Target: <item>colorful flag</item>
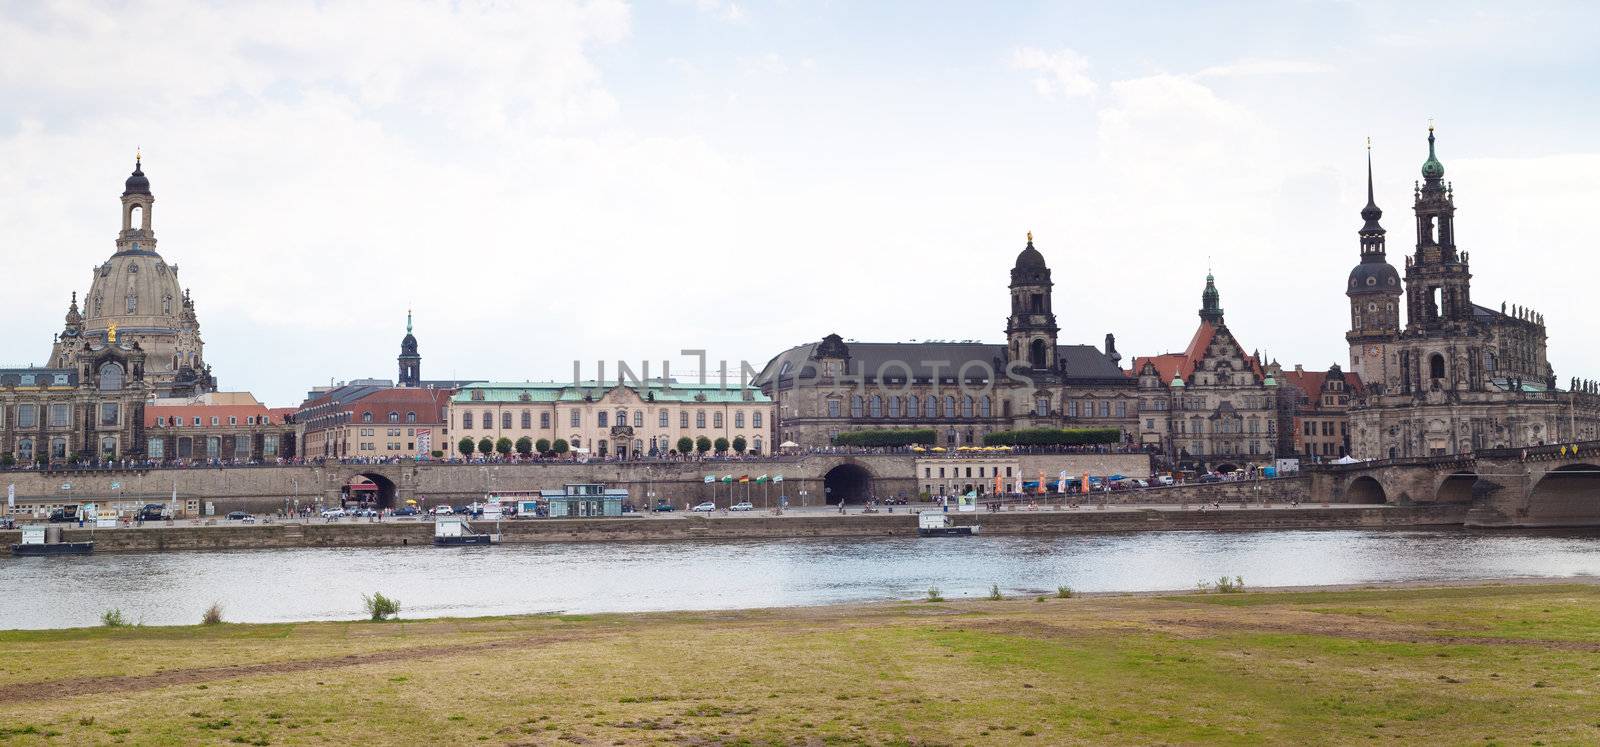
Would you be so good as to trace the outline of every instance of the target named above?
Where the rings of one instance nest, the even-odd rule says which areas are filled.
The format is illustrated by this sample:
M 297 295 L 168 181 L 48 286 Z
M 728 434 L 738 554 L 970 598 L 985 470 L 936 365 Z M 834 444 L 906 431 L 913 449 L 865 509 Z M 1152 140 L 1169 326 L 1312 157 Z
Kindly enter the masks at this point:
M 730 474 L 722 476 L 722 483 L 733 483 L 733 476 Z
M 707 475 L 704 479 L 704 483 L 711 484 L 716 482 L 716 477 L 713 475 Z
M 763 474 L 754 478 L 754 482 L 758 484 L 766 483 L 769 479 L 768 475 Z
M 782 482 L 784 478 L 782 474 L 773 475 L 772 482 L 777 483 Z
M 751 479 L 749 475 L 745 474 L 740 476 L 738 480 L 741 484 L 750 482 Z

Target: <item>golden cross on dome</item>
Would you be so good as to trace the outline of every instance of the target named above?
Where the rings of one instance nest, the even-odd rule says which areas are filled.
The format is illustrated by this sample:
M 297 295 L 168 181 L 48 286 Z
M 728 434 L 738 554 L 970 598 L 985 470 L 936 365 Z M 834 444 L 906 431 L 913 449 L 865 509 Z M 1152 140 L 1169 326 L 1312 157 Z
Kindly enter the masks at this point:
M 1028 230 L 1027 235 L 1027 243 L 1030 244 L 1032 243 L 1032 232 Z

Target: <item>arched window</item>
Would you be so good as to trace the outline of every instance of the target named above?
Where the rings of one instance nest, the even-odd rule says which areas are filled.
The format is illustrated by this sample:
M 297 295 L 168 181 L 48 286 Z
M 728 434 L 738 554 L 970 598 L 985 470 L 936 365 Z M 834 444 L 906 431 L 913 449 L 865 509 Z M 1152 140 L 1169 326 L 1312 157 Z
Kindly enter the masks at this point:
M 713 428 L 720 429 L 724 427 L 724 416 L 722 411 L 717 411 L 713 413 Z
M 974 403 L 973 398 L 969 395 L 964 395 L 962 401 L 962 417 L 967 418 L 972 418 L 974 415 Z
M 413 411 L 408 411 L 406 414 L 405 419 L 407 423 L 416 423 L 416 413 Z
M 752 427 L 758 429 L 763 427 L 763 417 L 761 411 L 756 411 L 752 413 Z
M 751 451 L 756 454 L 762 453 L 763 442 L 761 436 L 757 436 L 753 439 Z
M 609 427 L 609 414 L 605 411 L 602 410 L 597 413 L 597 427 L 601 428 L 605 428 Z
M 952 418 L 956 417 L 956 406 L 954 397 L 950 395 L 946 395 L 944 398 L 944 417 L 948 418 Z
M 1046 368 L 1047 349 L 1046 344 L 1043 340 L 1035 340 L 1030 344 L 1029 351 L 1029 362 L 1032 367 L 1036 369 L 1042 369 Z
M 734 412 L 734 428 L 739 429 L 745 428 L 745 415 L 744 411 L 740 410 Z
M 103 391 L 114 391 L 122 389 L 124 385 L 124 370 L 120 364 L 113 362 L 108 362 L 101 365 L 99 372 L 99 389 Z
M 531 411 L 525 410 L 521 412 L 520 425 L 523 430 L 528 430 L 532 428 L 532 415 Z
M 918 416 L 920 404 L 919 399 L 916 395 L 909 395 L 907 399 L 906 416 L 914 418 Z
M 1429 358 L 1430 378 L 1435 379 L 1441 379 L 1445 378 L 1445 362 L 1444 358 L 1441 354 L 1435 353 Z
M 462 412 L 462 420 L 461 427 L 464 429 L 470 429 L 474 428 L 474 417 L 473 413 L 469 411 Z
M 511 411 L 503 411 L 501 414 L 501 429 L 508 430 L 512 428 L 513 418 Z
M 901 399 L 897 396 L 891 396 L 889 400 L 888 412 L 888 416 L 892 418 L 897 418 L 901 416 Z
M 616 425 L 621 426 L 626 426 L 628 423 L 627 410 L 619 408 L 616 413 Z
M 399 413 L 392 411 L 388 413 L 388 422 L 392 424 L 399 423 Z
M 367 411 L 362 414 L 362 423 L 373 423 L 373 416 L 371 412 Z
M 492 429 L 495 422 L 493 412 L 486 410 L 482 412 L 482 427 L 485 429 Z
M 883 417 L 882 400 L 881 395 L 873 394 L 870 400 L 870 417 L 877 418 Z
M 938 402 L 935 396 L 930 395 L 925 398 L 924 403 L 924 416 L 928 418 L 936 418 L 938 415 Z
M 864 403 L 863 398 L 859 395 L 854 395 L 851 399 L 850 411 L 853 418 L 859 418 L 863 417 L 863 407 Z
M 551 414 L 548 412 L 540 412 L 540 429 L 547 429 L 551 427 Z
M 985 395 L 979 399 L 979 417 L 983 418 L 987 418 L 991 417 L 991 401 L 989 396 Z

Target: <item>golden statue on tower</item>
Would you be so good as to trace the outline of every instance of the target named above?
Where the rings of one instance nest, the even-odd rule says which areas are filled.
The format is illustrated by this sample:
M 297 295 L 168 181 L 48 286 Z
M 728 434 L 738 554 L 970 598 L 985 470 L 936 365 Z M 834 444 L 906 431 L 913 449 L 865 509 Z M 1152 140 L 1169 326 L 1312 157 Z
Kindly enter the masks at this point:
M 116 344 L 117 338 L 117 326 L 114 322 L 109 324 L 107 331 L 107 343 L 112 345 Z

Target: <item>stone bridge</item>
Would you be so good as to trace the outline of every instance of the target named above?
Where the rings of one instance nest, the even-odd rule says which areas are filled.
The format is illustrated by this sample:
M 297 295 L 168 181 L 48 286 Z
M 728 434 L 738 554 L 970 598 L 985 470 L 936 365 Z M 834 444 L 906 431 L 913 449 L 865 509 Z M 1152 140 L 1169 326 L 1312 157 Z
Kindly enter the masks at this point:
M 1363 462 L 1344 465 L 1318 465 L 1307 469 L 1312 475 L 1312 496 L 1334 502 L 1412 505 L 1436 503 L 1470 504 L 1466 525 L 1539 527 L 1600 525 L 1600 440 L 1580 443 L 1521 448 L 1485 450 L 1463 455 Z
M 794 505 L 863 501 L 869 496 L 913 495 L 920 486 L 912 454 L 810 453 L 726 461 L 543 462 L 470 464 L 425 462 L 163 469 L 19 470 L 0 472 L 0 484 L 15 485 L 18 508 L 34 509 L 88 501 L 165 502 L 175 490 L 180 500 L 212 502 L 218 511 L 274 511 L 287 506 L 335 505 L 352 483 L 361 484 L 382 506 L 394 506 L 412 498 L 429 505 L 440 502 L 461 503 L 479 500 L 487 493 L 558 488 L 565 483 L 598 483 L 628 488 L 639 505 L 653 497 L 679 505 L 707 500 L 749 499 L 758 506 L 786 494 Z M 1147 475 L 1150 457 L 1142 454 L 1021 454 L 1014 456 L 1024 474 L 1108 474 Z M 784 475 L 784 482 L 762 486 L 703 482 L 707 475 L 759 476 Z

